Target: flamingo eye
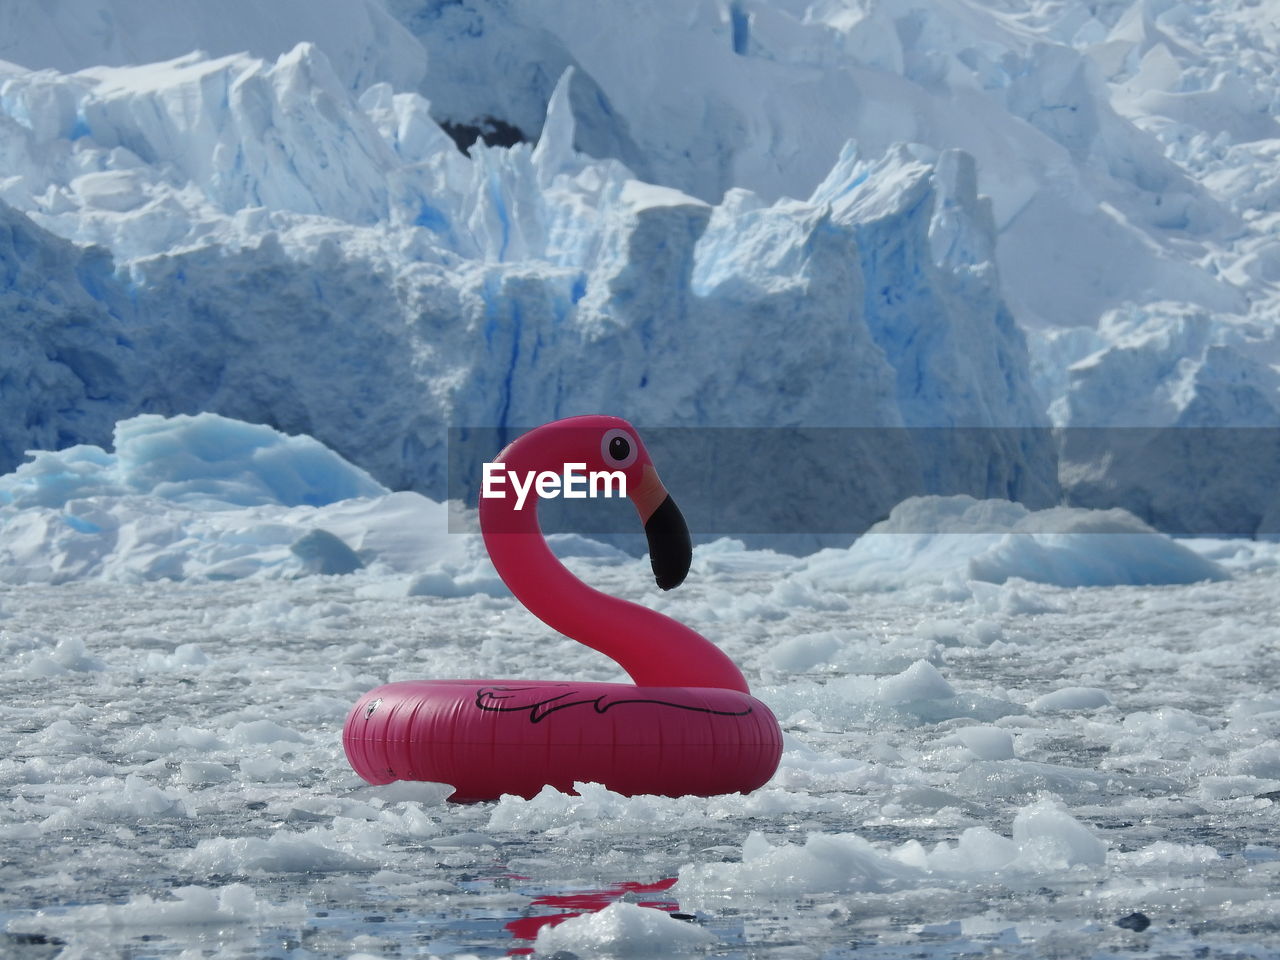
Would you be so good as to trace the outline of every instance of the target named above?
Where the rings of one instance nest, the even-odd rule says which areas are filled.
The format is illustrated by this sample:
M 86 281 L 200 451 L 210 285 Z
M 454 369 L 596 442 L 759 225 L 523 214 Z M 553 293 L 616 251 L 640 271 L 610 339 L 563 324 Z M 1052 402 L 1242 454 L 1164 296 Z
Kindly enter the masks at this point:
M 606 432 L 602 439 L 601 450 L 604 461 L 608 465 L 621 468 L 627 467 L 634 463 L 637 455 L 637 443 L 622 429 L 613 429 Z

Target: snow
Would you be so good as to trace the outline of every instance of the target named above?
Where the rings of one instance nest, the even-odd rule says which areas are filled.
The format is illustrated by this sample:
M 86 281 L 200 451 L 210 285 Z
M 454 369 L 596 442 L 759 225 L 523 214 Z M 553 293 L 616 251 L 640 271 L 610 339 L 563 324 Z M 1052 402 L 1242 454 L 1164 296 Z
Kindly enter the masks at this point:
M 29 922 L 10 925 L 18 932 L 33 932 L 53 928 L 133 927 L 145 930 L 176 926 L 186 927 L 213 924 L 260 922 L 264 919 L 289 915 L 291 911 L 259 902 L 250 886 L 237 883 L 218 888 L 191 886 L 173 888 L 173 899 L 157 899 L 145 894 L 132 897 L 126 904 L 82 907 L 53 918 L 36 914 Z
M 713 935 L 697 926 L 668 916 L 657 910 L 626 903 L 613 903 L 599 911 L 572 918 L 554 926 L 543 927 L 535 943 L 536 952 L 550 955 L 562 950 L 595 956 L 665 956 L 699 950 L 715 940 Z
M 370 476 L 309 436 L 285 436 L 271 428 L 208 414 L 168 418 L 146 414 L 117 424 L 115 453 L 85 445 L 29 453 L 30 461 L 0 479 L 0 525 L 5 531 L 0 579 L 13 583 L 99 578 L 126 580 L 280 578 L 309 574 L 348 575 L 368 565 L 407 576 L 370 587 L 414 597 L 507 596 L 476 535 L 449 534 L 447 507 L 412 493 L 390 494 Z M 778 608 L 844 609 L 844 602 L 824 593 L 835 583 L 890 590 L 924 581 L 986 583 L 1025 581 L 1063 586 L 1191 583 L 1230 577 L 1225 567 L 1121 511 L 1056 508 L 1034 511 L 1012 502 L 957 496 L 906 499 L 847 549 L 827 549 L 792 564 L 796 576 L 774 586 L 764 602 Z M 801 672 L 830 658 L 835 640 L 822 636 L 797 639 L 773 652 L 777 667 Z M 621 560 L 625 555 L 576 535 L 558 535 L 554 542 L 560 555 Z M 1039 612 L 1035 595 L 1010 590 L 995 600 L 979 586 L 962 587 L 978 604 L 996 602 L 1009 611 Z
M 370 565 L 380 574 L 400 573 L 369 588 L 404 595 L 464 596 L 479 592 L 506 594 L 477 536 L 449 534 L 448 508 L 411 492 L 393 493 L 311 437 L 283 435 L 272 428 L 205 414 L 167 418 L 145 414 L 117 424 L 115 453 L 82 444 L 60 451 L 33 451 L 29 461 L 0 479 L 0 581 L 58 583 L 85 578 L 136 581 L 191 578 L 221 580 L 352 574 Z M 163 663 L 181 665 L 199 653 L 181 652 Z M 559 550 L 576 553 L 570 536 Z M 53 662 L 27 669 L 61 669 Z M 596 544 L 596 554 L 617 553 Z
M 181 887 L 244 884 L 264 912 L 235 914 L 236 935 L 261 944 L 308 936 L 319 954 L 384 953 L 409 927 L 430 932 L 441 957 L 512 942 L 503 924 L 520 915 L 559 917 L 575 908 L 534 903 L 551 895 L 677 877 L 661 910 L 624 901 L 636 910 L 690 913 L 713 951 L 739 944 L 842 943 L 859 931 L 888 949 L 912 949 L 941 918 L 989 917 L 944 940 L 970 951 L 1013 927 L 1028 944 L 1047 936 L 1043 924 L 1068 923 L 1085 944 L 1108 944 L 1114 919 L 1140 908 L 1168 950 L 1184 942 L 1184 922 L 1221 949 L 1250 943 L 1248 927 L 1223 927 L 1215 888 L 1228 885 L 1240 917 L 1258 919 L 1270 886 L 1263 849 L 1279 846 L 1263 795 L 1275 789 L 1274 696 L 1256 669 L 1274 647 L 1272 568 L 1189 587 L 1041 588 L 1058 612 L 998 617 L 999 629 L 975 629 L 966 611 L 972 600 L 939 597 L 927 581 L 889 593 L 830 587 L 851 602 L 843 610 L 797 608 L 784 619 L 762 616 L 748 598 L 799 574 L 758 565 L 703 574 L 660 602 L 668 611 L 718 639 L 740 663 L 787 729 L 787 750 L 776 781 L 749 798 L 622 798 L 596 786 L 460 809 L 442 803 L 448 788 L 424 783 L 365 787 L 348 771 L 334 733 L 355 696 L 381 680 L 415 676 L 579 675 L 616 680 L 619 671 L 590 651 L 547 634 L 508 597 L 410 597 L 366 589 L 400 575 L 370 571 L 280 581 L 264 604 L 259 581 L 122 583 L 103 580 L 3 588 L 4 654 L 12 663 L 75 636 L 83 644 L 57 679 L 6 677 L 2 823 L 13 865 L 4 885 L 9 936 L 33 930 L 81 944 L 122 944 L 158 931 L 148 911 L 192 900 L 150 949 L 177 954 L 240 901 L 186 896 Z M 650 602 L 642 561 L 576 557 L 575 568 L 600 588 Z M 634 948 L 634 915 L 561 927 L 555 949 Z M 828 634 L 823 668 L 805 675 L 778 671 L 772 649 L 808 632 Z M 1109 704 L 1079 700 L 1044 711 L 1037 701 L 1072 686 L 1108 690 Z M 1002 715 L 978 722 L 962 713 L 999 700 Z M 149 888 L 154 876 L 173 877 L 179 890 L 161 894 Z
M 195 505 L 210 503 L 240 507 L 266 504 L 319 506 L 357 497 L 371 497 L 386 493 L 387 489 L 309 436 L 285 436 L 269 427 L 236 421 L 209 413 L 165 418 L 151 413 L 118 423 L 114 432 L 114 455 L 96 447 L 81 445 L 58 451 L 39 451 L 0 482 L 0 505 L 20 509 L 32 507 L 64 507 L 71 501 L 104 496 L 141 495 Z
M 864 10 L 823 4 L 660 4 L 621 30 L 606 9 L 567 19 L 557 4 L 375 2 L 209 12 L 191 2 L 140 11 L 108 0 L 80 0 L 60 13 L 10 11 L 0 96 L 3 297 L 23 305 L 3 371 L 0 470 L 17 465 L 24 449 L 108 444 L 113 424 L 136 414 L 208 411 L 315 436 L 390 487 L 443 497 L 446 426 L 515 426 L 608 407 L 624 388 L 629 415 L 648 424 L 1079 428 L 930 446 L 912 431 L 886 442 L 850 526 L 866 526 L 910 494 L 947 493 L 1123 509 L 1168 532 L 1251 535 L 1275 526 L 1273 437 L 1221 429 L 1273 429 L 1277 422 L 1273 149 L 1273 28 L 1244 0 L 1210 6 L 891 2 Z M 438 122 L 514 124 L 528 142 L 459 153 Z M 1114 431 L 1132 425 L 1158 431 L 1135 439 Z M 662 69 L 637 50 L 664 50 Z
M 488 956 L 506 952 L 742 956 L 1274 956 L 1280 706 L 1274 690 L 1280 404 L 1277 23 L 1265 2 L 894 0 L 854 4 L 743 0 L 566 10 L 548 1 L 280 0 L 274 4 L 66 0 L 0 7 L 0 658 L 0 955 Z M 531 620 L 492 571 L 467 508 L 446 502 L 448 472 L 469 476 L 523 425 L 598 410 L 691 432 L 661 465 L 688 515 L 741 538 L 699 542 L 686 586 L 655 596 L 644 560 L 576 533 L 553 536 L 554 551 L 592 585 L 676 615 L 724 646 L 783 724 L 786 750 L 775 780 L 749 797 L 623 798 L 597 786 L 453 808 L 444 784 L 363 785 L 346 766 L 336 732 L 355 697 L 388 679 L 517 676 L 621 680 L 617 666 Z M 514 146 L 454 147 L 466 126 L 516 133 Z M 732 492 L 696 479 L 710 461 L 733 480 Z M 751 529 L 715 524 L 733 505 Z M 835 503 L 837 523 L 799 522 Z M 730 457 L 750 427 L 749 465 Z
M 315 5 L 308 0 L 288 0 L 265 7 L 250 0 L 239 0 L 213 8 L 199 4 L 176 5 L 159 0 L 72 0 L 57 5 L 11 6 L 0 12 L 0 58 L 35 70 L 49 68 L 67 72 L 98 65 L 123 66 L 165 61 L 198 49 L 217 57 L 246 51 L 258 56 L 276 56 L 307 40 L 331 51 L 335 67 L 347 87 L 359 91 L 377 82 L 389 82 L 402 89 L 416 85 L 426 71 L 426 58 L 421 48 L 378 2 L 326 3 L 322 16 L 313 16 Z
M 855 835 L 810 834 L 802 846 L 786 844 L 774 847 L 761 833 L 751 833 L 743 844 L 741 863 L 694 866 L 681 872 L 678 888 L 706 901 L 734 898 L 770 898 L 822 891 L 875 892 L 906 886 L 942 883 L 980 883 L 1012 874 L 1053 872 L 1104 866 L 1106 859 L 1106 845 L 1052 800 L 1040 800 L 1019 810 L 1012 824 L 1012 840 L 983 827 L 966 828 L 954 845 L 943 842 L 930 851 L 914 840 L 890 849 L 880 848 Z
M 1036 698 L 1028 705 L 1033 711 L 1081 710 L 1093 709 L 1111 705 L 1112 701 L 1104 690 L 1086 687 L 1073 686 L 1062 688 Z
M 974 726 L 957 729 L 951 736 L 954 740 L 962 744 L 977 757 L 984 760 L 1005 760 L 1014 758 L 1014 749 L 1012 736 L 1008 731 L 993 727 Z
M 806 558 L 804 578 L 818 587 L 848 581 L 870 589 L 892 589 L 926 580 L 946 582 L 961 577 L 969 581 L 999 583 L 1020 580 L 1070 587 L 1127 584 L 1172 584 L 1224 579 L 1230 574 L 1220 565 L 1186 544 L 1157 532 L 1122 509 L 1097 510 L 1057 507 L 1037 511 L 1005 500 L 979 500 L 962 496 L 910 498 L 895 506 L 886 519 L 874 525 L 847 550 L 825 550 Z
M 991 196 L 1002 237 L 999 263 L 1015 299 L 1037 316 L 1067 324 L 1159 289 L 1224 307 L 1237 302 L 1234 291 L 1197 265 L 1180 244 L 1202 242 L 1229 229 L 1233 219 L 1185 172 L 1165 158 L 1162 143 L 1128 123 L 1123 115 L 1163 116 L 1162 103 L 1134 111 L 1121 85 L 1114 94 L 1094 62 L 1104 47 L 1114 60 L 1135 44 L 1121 31 L 1111 38 L 1094 4 L 1053 4 L 1077 30 L 1041 24 L 1046 5 L 1025 3 L 977 4 L 904 0 L 870 6 L 826 4 L 654 4 L 648 15 L 618 30 L 607 10 L 566 18 L 554 2 L 526 3 L 517 12 L 480 0 L 444 10 L 400 0 L 392 8 L 429 51 L 430 62 L 423 86 L 443 117 L 502 117 L 534 137 L 560 69 L 572 63 L 583 86 L 573 105 L 585 128 L 578 145 L 589 152 L 642 163 L 645 176 L 714 202 L 727 190 L 742 186 L 770 199 L 805 195 L 824 175 L 850 137 L 875 156 L 898 140 L 963 149 L 977 157 L 982 191 Z M 1227 100 L 1225 116 L 1248 125 L 1266 96 L 1255 96 L 1255 103 Z M 655 70 L 643 51 L 661 49 L 663 68 Z M 688 109 L 690 89 L 700 91 L 700 110 Z M 1212 54 L 1200 68 L 1231 66 Z M 1262 134 L 1272 126 L 1261 119 L 1247 132 Z M 1190 60 L 1196 48 L 1189 43 L 1178 52 Z M 1205 32 L 1230 36 L 1230 25 Z M 1263 87 L 1255 73 L 1246 89 Z
M 1125 950 L 1113 922 L 1139 909 L 1167 951 L 1195 940 L 1225 951 L 1257 943 L 1279 844 L 1269 813 L 1280 794 L 1280 754 L 1273 744 L 1280 704 L 1266 682 L 1276 640 L 1271 607 L 1277 566 L 1264 546 L 1240 560 L 1225 541 L 1178 541 L 1133 527 L 1114 511 L 1033 510 L 1005 501 L 914 499 L 852 547 L 795 558 L 723 540 L 697 548 L 690 582 L 670 595 L 649 592 L 646 562 L 576 535 L 553 538 L 566 564 L 600 589 L 656 606 L 717 640 L 741 666 L 785 728 L 784 759 L 773 781 L 752 795 L 705 798 L 622 797 L 594 784 L 463 808 L 445 804 L 446 784 L 364 785 L 348 768 L 335 733 L 355 697 L 380 682 L 415 677 L 573 676 L 619 681 L 617 665 L 535 623 L 496 579 L 474 534 L 447 532 L 448 507 L 411 493 L 376 492 L 320 505 L 261 501 L 294 495 L 305 464 L 317 490 L 341 490 L 364 475 L 314 440 L 204 414 L 123 422 L 124 450 L 35 454 L 49 469 L 0 479 L 39 506 L 2 507 L 6 548 L 0 653 L 11 666 L 0 683 L 0 832 L 10 852 L 0 874 L 2 935 L 21 948 L 55 937 L 86 956 L 145 942 L 162 957 L 211 941 L 259 952 L 295 939 L 320 956 L 385 955 L 400 938 L 424 932 L 441 958 L 494 947 L 614 955 L 732 952 L 745 942 L 777 951 L 798 940 L 832 947 L 868 936 L 892 955 L 929 943 L 947 957 L 1016 939 L 1029 948 L 1068 935 L 1085 950 Z M 1080 537 L 1143 536 L 1167 556 L 1232 559 L 1231 572 L 1179 584 L 1072 585 L 1030 580 L 1042 565 L 1027 551 L 1012 553 L 1005 583 L 978 580 L 964 559 L 1012 538 L 1034 539 L 1068 521 Z M 156 547 L 139 537 L 113 539 L 98 564 L 71 564 L 65 541 L 52 540 L 17 559 L 9 532 L 36 515 L 51 521 L 79 502 L 126 525 L 143 515 L 187 532 L 169 545 L 178 560 L 139 576 Z M 927 560 L 905 567 L 889 590 L 874 581 L 884 556 L 862 542 L 898 538 Z M 230 544 L 240 550 L 240 577 L 204 560 Z M 1146 553 L 1114 551 L 1108 563 L 1146 569 Z M 225 459 L 194 455 L 212 434 Z M 966 550 L 931 543 L 942 536 L 977 540 Z M 360 565 L 328 572 L 322 564 L 354 556 Z
M 913 701 L 947 699 L 955 697 L 955 690 L 928 661 L 919 660 L 901 673 L 881 681 L 876 695 L 879 699 L 891 704 L 907 704 Z
M 850 147 L 810 199 L 769 202 L 738 189 L 714 206 L 665 186 L 641 183 L 623 165 L 575 155 L 563 107 L 534 150 L 479 147 L 464 158 L 434 123 L 423 98 L 378 84 L 355 98 L 342 88 L 322 50 L 303 44 L 272 62 L 242 56 L 186 57 L 148 67 L 95 67 L 73 74 L 19 73 L 5 78 L 3 100 L 21 134 L 11 141 L 16 176 L 3 190 L 12 241 L 0 246 L 13 293 L 25 302 L 11 363 L 0 447 L 15 466 L 23 449 L 107 444 L 113 424 L 138 412 L 136 397 L 148 397 L 148 410 L 172 416 L 198 409 L 315 436 L 388 486 L 444 496 L 446 426 L 526 424 L 611 406 L 614 385 L 631 385 L 633 420 L 687 426 L 778 425 L 777 398 L 787 397 L 786 421 L 837 426 L 935 427 L 1046 423 L 1029 381 L 1026 343 L 1004 303 L 991 259 L 994 228 L 964 155 L 898 146 L 874 156 Z M 938 450 L 906 431 L 891 438 L 901 455 L 866 475 L 865 523 L 908 494 L 943 486 L 1049 503 L 1058 496 L 1052 441 L 1041 433 L 1019 444 L 999 435 Z M 56 235 L 108 247 L 113 257 L 71 249 Z M 69 309 L 96 317 L 90 332 L 64 322 Z M 823 457 L 810 450 L 795 470 L 822 473 Z M 29 120 L 57 108 L 47 125 Z M 45 261 L 64 265 L 50 278 Z

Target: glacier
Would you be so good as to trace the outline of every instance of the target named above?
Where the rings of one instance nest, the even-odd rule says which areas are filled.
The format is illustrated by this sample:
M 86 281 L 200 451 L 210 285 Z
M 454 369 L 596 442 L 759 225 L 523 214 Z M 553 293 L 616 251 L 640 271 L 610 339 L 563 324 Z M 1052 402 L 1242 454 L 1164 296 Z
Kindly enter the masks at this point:
M 1126 509 L 1166 530 L 1273 533 L 1270 438 L 1171 450 L 1166 436 L 1114 452 L 1090 430 L 1277 426 L 1275 307 L 1275 88 L 1267 22 L 1244 0 L 1193 8 L 1171 2 L 940 4 L 664 3 L 617 31 L 608 7 L 568 19 L 556 4 L 406 1 L 235 8 L 220 18 L 194 4 L 138 5 L 83 0 L 57 8 L 19 4 L 1 13 L 0 118 L 0 298 L 13 351 L 0 366 L 0 470 L 13 470 L 26 450 L 107 443 L 116 423 L 136 414 L 218 413 L 316 437 L 390 486 L 442 497 L 447 426 L 514 427 L 620 404 L 642 425 L 1063 427 L 1063 438 L 957 444 L 945 477 L 920 465 L 941 453 L 899 440 L 859 519 L 870 524 L 906 495 L 953 492 Z M 458 151 L 450 134 L 498 122 L 527 142 Z M 1241 463 L 1236 480 L 1204 466 L 1223 457 Z M 662 70 L 635 60 L 643 48 L 667 51 Z
M 272 580 L 357 573 L 376 579 L 375 594 L 399 597 L 510 596 L 487 557 L 474 511 L 457 501 L 442 503 L 410 491 L 393 492 L 312 438 L 207 413 L 169 417 L 143 413 L 116 425 L 113 452 L 82 443 L 59 451 L 30 451 L 30 460 L 0 479 L 0 584 L 60 584 L 90 580 L 118 582 Z M 1197 583 L 1229 579 L 1229 566 L 1157 532 L 1125 511 L 1053 507 L 1035 511 L 1004 499 L 979 500 L 963 495 L 914 497 L 902 501 L 847 548 L 828 548 L 798 559 L 765 552 L 795 581 L 788 600 L 821 605 L 819 594 L 837 588 L 899 590 L 924 583 L 959 583 L 1022 580 L 1066 587 Z M 625 552 L 575 533 L 551 533 L 551 547 L 558 556 L 607 564 L 631 560 Z M 742 540 L 721 537 L 709 542 L 694 567 L 704 573 L 731 569 L 755 555 Z
M 785 957 L 1275 956 L 1275 881 L 1280 865 L 1276 594 L 1280 244 L 1280 35 L 1272 4 L 1238 0 L 655 0 L 640 6 L 497 0 L 61 0 L 0 3 L 0 690 L 0 954 L 7 956 L 483 957 L 538 952 Z M 537 623 L 503 585 L 449 483 L 534 421 L 601 409 L 634 419 L 695 527 L 730 499 L 689 479 L 727 473 L 759 529 L 791 529 L 825 495 L 863 535 L 700 539 L 685 586 L 658 594 L 644 560 L 581 534 L 551 533 L 551 548 L 584 582 L 684 621 L 726 650 L 784 726 L 786 750 L 774 781 L 748 797 L 622 797 L 597 786 L 456 808 L 438 783 L 369 787 L 352 774 L 335 733 L 359 693 L 391 679 L 516 676 L 622 680 L 617 664 Z
M 345 91 L 321 50 L 306 43 L 270 62 L 244 56 L 184 57 L 156 66 L 8 74 L 1 95 L 12 118 L 41 116 L 10 143 L 16 175 L 4 184 L 10 241 L 3 249 L 9 295 L 33 304 L 15 313 L 27 350 L 7 376 L 25 385 L 3 395 L 22 412 L 5 420 L 4 448 L 13 466 L 21 449 L 103 442 L 122 413 L 208 411 L 314 436 L 389 485 L 443 497 L 445 430 L 450 425 L 516 426 L 619 405 L 637 422 L 687 426 L 792 425 L 940 427 L 1047 423 L 1031 387 L 1026 341 L 1000 294 L 991 216 L 967 154 L 904 146 L 866 158 L 851 144 L 809 199 L 772 201 L 738 189 L 713 206 L 674 189 L 638 182 L 619 161 L 590 159 L 574 150 L 569 71 L 552 96 L 544 135 L 533 148 L 476 146 L 464 157 L 430 117 L 426 100 L 376 83 L 357 98 Z M 1058 487 L 1049 436 L 1011 445 L 994 435 L 991 444 L 957 442 L 945 461 L 966 492 L 1052 501 Z M 949 482 L 912 467 L 911 433 L 902 433 L 900 467 L 864 511 L 868 523 L 899 499 Z M 26 409 L 42 392 L 33 379 L 64 380 L 71 402 Z M 96 318 L 67 348 L 66 300 Z M 51 283 L 38 266 L 45 259 L 91 261 Z
M 735 186 L 767 197 L 804 196 L 822 179 L 850 137 L 875 156 L 899 141 L 962 149 L 977 158 L 981 190 L 990 196 L 1001 239 L 998 259 L 1011 298 L 1029 323 L 1080 324 L 1129 299 L 1148 299 L 1154 290 L 1226 310 L 1242 304 L 1241 292 L 1195 262 L 1189 251 L 1235 232 L 1239 220 L 1164 154 L 1161 144 L 1117 112 L 1100 65 L 1147 52 L 1115 5 L 1064 3 L 1057 22 L 1037 3 L 972 4 L 960 0 L 859 3 L 659 3 L 621 29 L 609 29 L 617 14 L 606 7 L 569 18 L 553 0 L 510 5 L 494 0 L 446 4 L 397 0 L 391 8 L 422 42 L 431 61 L 422 87 L 445 118 L 499 116 L 535 136 L 555 78 L 546 74 L 547 65 L 572 65 L 593 84 L 576 98 L 591 133 L 581 144 L 589 153 L 606 149 L 600 129 L 645 158 L 644 174 L 712 202 Z M 644 50 L 665 50 L 662 70 L 644 63 Z M 696 109 L 687 104 L 689 90 L 700 91 Z M 620 147 L 609 155 L 629 160 Z

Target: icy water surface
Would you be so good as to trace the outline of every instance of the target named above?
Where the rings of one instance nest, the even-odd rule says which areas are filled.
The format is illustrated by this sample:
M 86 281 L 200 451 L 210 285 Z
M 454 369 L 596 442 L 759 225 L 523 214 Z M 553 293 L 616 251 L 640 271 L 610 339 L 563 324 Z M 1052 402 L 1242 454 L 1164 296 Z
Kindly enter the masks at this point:
M 544 629 L 508 597 L 405 598 L 402 582 L 362 574 L 281 582 L 0 587 L 0 957 L 196 957 L 501 956 L 540 951 L 565 955 L 691 950 L 715 957 L 1280 956 L 1280 758 L 1275 569 L 1193 586 L 1062 589 L 1015 581 L 1003 586 L 955 581 L 887 593 L 847 593 L 808 581 L 784 560 L 748 553 L 703 564 L 679 592 L 653 598 L 640 563 L 575 562 L 575 569 L 602 589 L 658 605 L 724 645 L 783 723 L 789 746 L 776 780 L 753 796 L 703 799 L 621 798 L 599 788 L 463 807 L 445 804 L 436 785 L 365 786 L 347 767 L 339 740 L 345 712 L 361 692 L 387 680 L 434 676 L 622 679 L 609 661 Z

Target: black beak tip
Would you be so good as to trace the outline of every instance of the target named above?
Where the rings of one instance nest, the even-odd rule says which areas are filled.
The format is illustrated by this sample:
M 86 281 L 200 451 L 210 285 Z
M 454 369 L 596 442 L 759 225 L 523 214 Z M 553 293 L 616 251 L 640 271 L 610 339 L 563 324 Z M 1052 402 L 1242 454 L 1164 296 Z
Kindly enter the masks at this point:
M 665 591 L 673 589 L 681 585 L 684 581 L 687 575 L 687 569 L 683 571 L 661 570 L 656 562 L 652 562 L 655 580 L 659 588 Z
M 688 573 L 692 557 L 691 540 L 687 526 L 680 511 L 669 495 L 649 518 L 645 525 L 652 568 L 658 587 L 665 591 L 673 589 L 683 583 Z

